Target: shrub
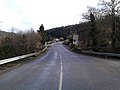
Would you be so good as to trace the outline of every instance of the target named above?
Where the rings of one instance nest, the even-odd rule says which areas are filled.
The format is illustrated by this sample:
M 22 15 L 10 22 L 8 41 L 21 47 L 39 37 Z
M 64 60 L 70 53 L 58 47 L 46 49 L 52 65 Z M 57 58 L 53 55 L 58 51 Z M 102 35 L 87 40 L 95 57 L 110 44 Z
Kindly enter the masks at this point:
M 74 44 L 73 44 L 69 47 L 72 47 L 70 48 L 74 50 L 78 49 L 78 46 Z

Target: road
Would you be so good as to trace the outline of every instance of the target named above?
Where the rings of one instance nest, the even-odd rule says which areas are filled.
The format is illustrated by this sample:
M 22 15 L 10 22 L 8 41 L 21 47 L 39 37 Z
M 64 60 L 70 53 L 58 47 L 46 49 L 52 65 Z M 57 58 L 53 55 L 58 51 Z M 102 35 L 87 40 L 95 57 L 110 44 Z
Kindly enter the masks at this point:
M 120 90 L 120 72 L 119 61 L 115 61 L 104 59 L 97 58 L 95 57 L 77 54 L 66 49 L 61 43 L 57 43 L 50 47 L 47 53 L 41 57 L 41 56 L 30 62 L 26 63 L 21 66 L 10 71 L 2 75 L 0 75 L 0 90 Z

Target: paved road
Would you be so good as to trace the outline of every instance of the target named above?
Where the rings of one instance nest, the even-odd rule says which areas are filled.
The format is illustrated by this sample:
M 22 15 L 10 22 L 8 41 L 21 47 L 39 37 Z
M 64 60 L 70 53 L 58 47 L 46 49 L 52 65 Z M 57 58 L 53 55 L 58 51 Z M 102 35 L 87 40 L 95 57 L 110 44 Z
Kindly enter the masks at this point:
M 114 66 L 112 63 L 109 62 L 113 62 L 113 61 L 101 59 L 89 56 L 74 54 L 76 53 L 71 52 L 65 48 L 63 47 L 61 43 L 56 43 L 58 44 L 53 45 L 45 55 L 41 57 L 36 58 L 34 61 L 27 63 L 0 76 L 0 90 L 120 90 L 120 67 L 116 67 L 116 65 L 114 62 Z

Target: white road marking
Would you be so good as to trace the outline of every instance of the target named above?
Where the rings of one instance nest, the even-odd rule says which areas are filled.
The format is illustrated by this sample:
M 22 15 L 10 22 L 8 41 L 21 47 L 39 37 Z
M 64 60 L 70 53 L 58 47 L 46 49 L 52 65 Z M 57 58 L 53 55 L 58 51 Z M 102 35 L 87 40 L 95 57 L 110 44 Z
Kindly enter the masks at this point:
M 59 89 L 57 90 L 62 90 L 62 86 L 63 78 L 63 66 L 61 52 L 60 54 L 60 74 L 59 85 Z M 59 52 L 60 52 L 60 51 L 59 50 Z

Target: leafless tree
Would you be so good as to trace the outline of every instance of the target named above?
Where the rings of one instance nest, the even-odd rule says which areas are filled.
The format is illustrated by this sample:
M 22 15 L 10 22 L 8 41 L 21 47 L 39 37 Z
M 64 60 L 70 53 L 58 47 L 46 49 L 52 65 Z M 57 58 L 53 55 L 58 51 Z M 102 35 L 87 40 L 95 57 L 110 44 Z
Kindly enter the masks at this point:
M 111 0 L 107 1 L 103 0 L 99 0 L 102 1 L 98 4 L 102 6 L 103 6 L 102 11 L 105 13 L 109 13 L 112 17 L 112 32 L 111 36 L 112 42 L 112 49 L 114 52 L 116 45 L 116 35 L 115 37 L 116 33 L 116 18 L 115 20 L 116 15 L 119 15 L 120 7 L 120 1 L 118 0 Z
M 101 15 L 104 13 L 101 13 L 101 12 L 98 8 L 87 6 L 88 11 L 87 12 L 82 14 L 83 18 L 83 19 L 90 20 L 90 14 L 92 13 L 95 17 L 96 20 L 102 19 L 100 18 L 104 15 Z

